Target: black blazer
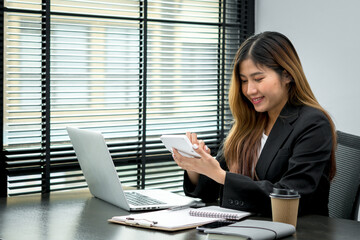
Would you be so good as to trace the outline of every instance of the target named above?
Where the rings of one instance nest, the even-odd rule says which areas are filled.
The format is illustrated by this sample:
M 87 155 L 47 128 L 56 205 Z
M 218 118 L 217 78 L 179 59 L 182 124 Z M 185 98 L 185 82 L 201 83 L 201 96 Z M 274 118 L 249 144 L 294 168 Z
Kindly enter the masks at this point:
M 220 205 L 224 207 L 260 213 L 264 215 L 271 215 L 271 204 L 269 195 L 274 187 L 292 189 L 297 190 L 301 195 L 299 210 L 299 215 L 306 214 L 315 214 L 328 215 L 328 199 L 330 186 L 328 177 L 332 144 L 332 135 L 330 123 L 324 114 L 319 110 L 306 106 L 292 106 L 288 104 L 282 110 L 269 135 L 256 165 L 256 172 L 259 180 L 255 181 L 246 176 L 229 172 L 221 152 L 216 157 L 223 169 L 227 171 L 224 186 L 201 174 L 198 184 L 193 186 L 185 171 L 184 180 L 184 190 L 186 195 L 201 198 L 206 202 L 215 202 L 220 196 Z

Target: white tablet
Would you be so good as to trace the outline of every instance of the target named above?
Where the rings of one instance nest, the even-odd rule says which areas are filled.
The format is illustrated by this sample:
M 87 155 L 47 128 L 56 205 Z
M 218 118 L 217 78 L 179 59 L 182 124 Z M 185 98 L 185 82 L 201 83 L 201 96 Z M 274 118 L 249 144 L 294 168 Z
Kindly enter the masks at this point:
M 186 157 L 199 157 L 201 156 L 197 153 L 195 151 L 192 147 L 192 145 L 190 141 L 186 135 L 162 135 L 160 138 L 162 142 L 163 142 L 165 146 L 172 154 L 172 150 L 173 148 L 177 149 L 180 154 Z

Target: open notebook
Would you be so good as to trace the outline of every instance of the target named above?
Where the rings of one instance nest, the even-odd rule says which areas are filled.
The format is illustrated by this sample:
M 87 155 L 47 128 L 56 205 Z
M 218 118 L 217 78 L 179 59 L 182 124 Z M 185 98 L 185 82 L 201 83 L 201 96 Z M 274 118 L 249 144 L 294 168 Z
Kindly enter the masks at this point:
M 198 208 L 196 209 L 192 208 L 188 208 L 177 210 L 175 207 L 175 210 L 171 209 L 137 214 L 133 214 L 124 216 L 115 216 L 108 220 L 110 222 L 138 227 L 169 231 L 174 231 L 192 228 L 208 223 L 213 222 L 218 220 L 227 219 L 239 220 L 250 215 L 252 213 L 223 208 L 216 206 L 207 206 L 209 207 Z

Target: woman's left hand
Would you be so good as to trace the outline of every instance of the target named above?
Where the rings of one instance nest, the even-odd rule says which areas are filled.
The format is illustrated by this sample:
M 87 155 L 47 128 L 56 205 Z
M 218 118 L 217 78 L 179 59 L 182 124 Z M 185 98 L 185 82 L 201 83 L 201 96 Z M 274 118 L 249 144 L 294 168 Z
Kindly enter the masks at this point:
M 198 144 L 193 144 L 193 149 L 202 157 L 200 158 L 186 157 L 182 155 L 175 149 L 173 149 L 173 157 L 175 161 L 181 168 L 185 170 L 199 173 L 205 175 L 219 183 L 224 185 L 226 172 L 221 168 L 219 162 L 213 157 L 206 150 L 205 143 L 202 141 L 198 141 Z

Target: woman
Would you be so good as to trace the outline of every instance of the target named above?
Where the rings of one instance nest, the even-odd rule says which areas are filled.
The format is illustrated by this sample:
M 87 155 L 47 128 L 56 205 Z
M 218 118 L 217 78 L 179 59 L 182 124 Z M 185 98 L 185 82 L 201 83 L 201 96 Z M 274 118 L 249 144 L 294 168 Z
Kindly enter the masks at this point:
M 199 141 L 195 133 L 187 133 L 196 151 L 202 157 L 197 159 L 184 157 L 174 150 L 173 158 L 179 166 L 185 170 L 184 181 L 184 190 L 187 195 L 201 198 L 207 202 L 212 202 L 220 198 L 220 205 L 224 207 L 270 215 L 272 210 L 269 195 L 272 191 L 273 187 L 297 190 L 301 196 L 299 210 L 299 215 L 306 214 L 315 214 L 328 215 L 328 199 L 330 183 L 335 174 L 335 158 L 336 138 L 334 125 L 328 113 L 320 106 L 311 90 L 304 73 L 298 56 L 294 47 L 288 38 L 278 32 L 266 32 L 252 36 L 246 40 L 240 47 L 235 57 L 233 74 L 229 94 L 229 104 L 235 121 L 216 158 L 211 157 L 209 150 L 203 141 Z

